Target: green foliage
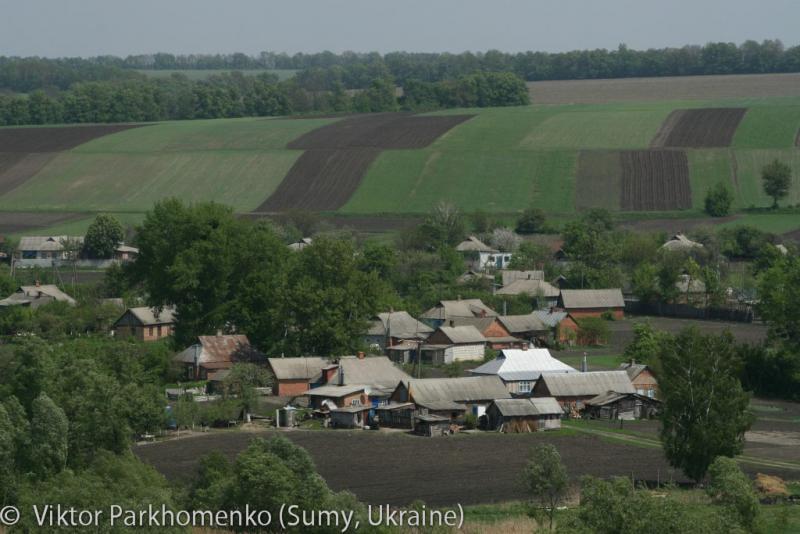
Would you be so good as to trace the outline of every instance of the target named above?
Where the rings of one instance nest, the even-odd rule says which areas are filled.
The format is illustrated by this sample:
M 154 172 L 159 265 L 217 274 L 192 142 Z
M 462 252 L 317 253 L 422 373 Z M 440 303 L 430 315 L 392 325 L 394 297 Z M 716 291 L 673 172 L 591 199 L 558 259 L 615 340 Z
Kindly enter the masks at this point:
M 566 469 L 556 448 L 550 444 L 541 444 L 533 447 L 528 461 L 522 472 L 522 481 L 526 491 L 534 503 L 532 510 L 537 520 L 541 522 L 542 517 L 547 518 L 549 525 L 549 531 L 553 530 L 554 515 L 556 510 L 566 496 L 569 482 Z
M 761 252 L 763 245 L 772 241 L 773 237 L 766 233 L 752 226 L 737 226 L 731 229 L 725 228 L 718 233 L 721 251 L 724 255 L 730 258 L 751 259 L 757 258 Z
M 720 182 L 708 190 L 705 199 L 705 212 L 714 217 L 722 217 L 728 215 L 734 200 L 733 194 L 724 183 Z
M 124 231 L 122 225 L 115 217 L 105 214 L 98 214 L 87 230 L 84 241 L 84 252 L 89 258 L 98 259 L 108 259 L 112 257 L 116 249 L 124 239 Z
M 33 401 L 31 409 L 30 438 L 30 448 L 28 452 L 28 466 L 38 477 L 43 479 L 58 473 L 66 467 L 69 423 L 65 414 L 48 396 L 42 394 Z
M 477 422 L 478 424 L 477 416 L 471 413 L 466 413 L 464 420 L 464 427 L 469 430 L 477 428 Z
M 747 532 L 756 532 L 760 530 L 759 525 L 761 512 L 758 497 L 749 478 L 743 473 L 735 460 L 724 457 L 719 457 L 709 466 L 709 475 L 710 483 L 707 491 L 712 500 L 723 507 L 728 518 L 735 524 L 740 526 Z
M 660 396 L 663 402 L 661 414 L 661 439 L 667 459 L 672 466 L 682 469 L 686 475 L 698 482 L 702 480 L 709 466 L 717 456 L 734 456 L 742 451 L 745 431 L 750 428 L 753 418 L 748 410 L 749 396 L 743 389 L 740 381 L 741 361 L 736 352 L 732 335 L 728 333 L 718 336 L 701 334 L 697 329 L 689 328 L 662 345 L 655 365 L 659 383 Z
M 610 335 L 610 329 L 606 320 L 599 317 L 585 317 L 576 320 L 579 326 L 578 337 L 579 344 L 584 345 L 603 345 L 607 343 Z
M 649 322 L 643 322 L 634 324 L 634 340 L 625 348 L 624 357 L 627 361 L 634 360 L 640 363 L 653 364 L 661 349 L 664 344 L 670 341 L 670 336 L 668 333 L 654 329 Z
M 512 257 L 509 266 L 510 269 L 519 270 L 543 270 L 547 273 L 552 273 L 552 254 L 548 247 L 527 241 L 520 244 L 517 250 Z
M 764 192 L 769 196 L 773 198 L 773 208 L 778 208 L 778 200 L 787 196 L 792 182 L 792 170 L 790 166 L 776 159 L 762 169 L 762 177 Z
M 543 210 L 532 206 L 524 211 L 517 221 L 516 232 L 522 235 L 540 233 L 545 229 L 546 220 L 546 216 Z
M 779 260 L 772 268 L 767 270 L 761 275 L 759 283 L 759 293 L 760 299 L 758 310 L 762 317 L 769 325 L 771 338 L 779 342 L 786 343 L 789 350 L 797 350 L 800 346 L 800 308 L 797 304 L 800 293 L 800 259 L 796 255 Z

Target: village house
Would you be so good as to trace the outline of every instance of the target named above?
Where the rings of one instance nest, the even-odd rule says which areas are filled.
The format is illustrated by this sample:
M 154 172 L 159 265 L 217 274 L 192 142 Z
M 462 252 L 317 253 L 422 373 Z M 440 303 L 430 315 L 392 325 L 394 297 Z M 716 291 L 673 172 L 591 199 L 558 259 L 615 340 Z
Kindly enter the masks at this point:
M 550 338 L 550 332 L 555 329 L 545 324 L 535 313 L 523 315 L 506 315 L 498 317 L 499 321 L 512 336 L 527 341 L 530 345 L 539 346 L 547 344 Z
M 564 410 L 573 416 L 577 416 L 583 408 L 585 402 L 609 391 L 620 393 L 636 393 L 626 371 L 600 371 L 591 372 L 543 374 L 533 387 L 532 397 L 553 397 L 557 400 Z
M 680 274 L 675 284 L 675 288 L 677 292 L 676 302 L 696 306 L 705 306 L 707 299 L 707 291 L 705 282 L 701 279 L 692 277 L 687 274 Z
M 82 246 L 84 240 L 83 236 L 56 235 L 58 236 L 22 236 L 16 251 L 15 258 L 20 266 L 52 266 L 54 260 L 61 260 L 74 259 Z
M 560 292 L 558 288 L 543 280 L 535 279 L 517 279 L 497 290 L 496 294 L 514 296 L 525 295 L 535 299 L 540 307 L 550 307 L 557 304 Z
M 467 412 L 479 417 L 484 414 L 486 409 L 491 402 L 497 399 L 506 399 L 512 397 L 499 377 L 493 376 L 478 376 L 480 377 L 412 379 L 399 384 L 391 396 L 391 402 L 395 404 L 413 403 L 416 415 L 432 414 L 442 416 L 452 420 L 460 420 Z
M 274 377 L 273 386 L 273 394 L 282 397 L 292 397 L 301 395 L 311 388 L 322 384 L 322 377 L 323 369 L 331 364 L 330 360 L 319 357 L 292 357 L 282 358 L 267 358 L 267 364 Z
M 495 359 L 469 371 L 474 376 L 498 376 L 505 385 L 510 393 L 516 396 L 529 396 L 537 382 L 543 374 L 566 373 L 577 373 L 577 370 L 552 357 L 547 349 L 532 348 L 519 350 L 509 349 L 503 350 Z
M 608 312 L 616 319 L 623 319 L 625 304 L 621 289 L 612 289 L 562 290 L 559 299 L 559 307 L 566 311 L 575 319 L 580 319 L 586 317 L 599 317 Z
M 415 359 L 415 357 L 408 357 L 407 353 L 416 353 L 416 348 L 435 330 L 429 326 L 415 319 L 405 311 L 379 313 L 373 318 L 366 335 L 365 341 L 368 346 L 376 348 L 382 352 L 386 352 L 389 348 L 402 345 L 406 353 L 401 361 L 408 363 L 405 358 Z
M 503 323 L 494 317 L 487 317 L 483 318 L 459 318 L 450 320 L 450 325 L 455 327 L 464 326 L 474 326 L 487 340 L 487 346 L 492 349 L 497 350 L 509 348 L 522 348 L 528 346 L 528 342 L 524 340 L 514 337 L 506 328 Z
M 21 306 L 34 308 L 54 302 L 64 302 L 72 306 L 76 306 L 76 301 L 70 296 L 62 291 L 55 285 L 46 284 L 42 285 L 37 282 L 34 286 L 20 286 L 16 292 L 4 299 L 0 300 L 0 306 L 6 307 L 15 306 Z
M 623 420 L 649 419 L 656 416 L 660 407 L 660 401 L 635 393 L 619 393 L 612 391 L 608 391 L 584 402 L 584 416 L 594 419 Z
M 518 433 L 557 429 L 561 428 L 561 418 L 564 412 L 558 402 L 552 398 L 521 398 L 517 399 L 498 399 L 493 401 L 486 410 L 486 430 L 509 433 Z
M 457 300 L 444 300 L 439 302 L 433 307 L 422 314 L 420 318 L 434 328 L 438 327 L 452 319 L 475 317 L 497 317 L 499 314 L 487 306 L 479 299 L 461 299 Z
M 567 311 L 552 309 L 546 310 L 537 310 L 532 313 L 551 329 L 553 339 L 562 344 L 571 345 L 575 343 L 578 337 L 579 326 L 576 321 Z
M 502 285 L 506 286 L 517 280 L 544 280 L 546 274 L 541 270 L 512 270 L 506 269 L 501 271 L 501 277 Z
M 365 387 L 365 391 L 369 405 L 373 408 L 387 403 L 392 393 L 400 382 L 409 380 L 411 377 L 399 368 L 387 356 L 374 356 L 366 357 L 362 351 L 356 356 L 344 356 L 323 369 L 323 380 L 325 384 L 339 386 L 360 385 Z
M 633 360 L 620 364 L 620 369 L 626 371 L 635 389 L 637 394 L 651 398 L 658 398 L 658 386 L 657 381 L 649 366 L 637 363 Z
M 135 260 L 138 256 L 139 252 L 138 248 L 132 246 L 126 245 L 123 243 L 118 246 L 115 250 L 113 255 L 113 259 L 120 262 L 126 262 Z
M 123 314 L 112 326 L 113 333 L 117 338 L 133 337 L 141 341 L 156 341 L 172 335 L 175 321 L 175 307 L 164 307 L 160 309 L 155 307 L 136 307 L 127 309 Z
M 449 364 L 460 361 L 479 361 L 484 358 L 487 340 L 474 326 L 442 326 L 437 329 L 420 348 L 422 361 L 434 364 Z
M 265 361 L 263 355 L 252 346 L 245 335 L 223 335 L 219 334 L 214 336 L 198 336 L 198 341 L 177 355 L 174 360 L 184 367 L 184 378 L 191 380 L 207 380 L 209 373 L 224 369 L 230 369 L 236 362 L 251 363 L 261 363 Z
M 684 235 L 679 233 L 674 235 L 660 247 L 663 249 L 675 252 L 688 252 L 697 249 L 703 248 L 702 244 L 691 240 Z
M 460 243 L 456 246 L 456 250 L 464 255 L 464 257 L 471 269 L 482 271 L 489 269 L 503 269 L 507 267 L 510 262 L 513 254 L 509 252 L 505 253 L 490 247 L 474 236 L 469 236 L 466 240 Z

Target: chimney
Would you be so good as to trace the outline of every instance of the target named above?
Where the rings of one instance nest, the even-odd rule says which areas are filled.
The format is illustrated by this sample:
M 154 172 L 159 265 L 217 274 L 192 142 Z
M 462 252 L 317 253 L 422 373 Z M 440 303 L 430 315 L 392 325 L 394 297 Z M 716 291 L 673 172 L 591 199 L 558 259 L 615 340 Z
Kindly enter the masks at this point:
M 39 279 L 37 278 L 35 282 L 35 286 L 38 287 L 40 287 L 41 284 Z
M 504 298 L 503 303 L 503 315 L 505 316 L 509 315 L 507 313 L 507 302 Z
M 365 352 L 361 351 L 358 351 L 357 354 L 358 359 L 362 360 L 365 359 Z
M 581 367 L 581 372 L 588 372 L 587 352 L 584 352 Z
M 338 374 L 339 380 L 338 379 L 339 384 L 337 385 L 341 386 L 345 385 L 344 368 L 343 368 L 340 363 L 338 370 L 339 370 L 339 376 Z
M 449 325 L 450 327 L 454 327 L 455 326 L 454 324 L 454 320 L 452 319 L 449 320 Z
M 222 329 L 217 329 L 216 332 L 216 336 L 218 337 L 223 335 L 223 333 Z

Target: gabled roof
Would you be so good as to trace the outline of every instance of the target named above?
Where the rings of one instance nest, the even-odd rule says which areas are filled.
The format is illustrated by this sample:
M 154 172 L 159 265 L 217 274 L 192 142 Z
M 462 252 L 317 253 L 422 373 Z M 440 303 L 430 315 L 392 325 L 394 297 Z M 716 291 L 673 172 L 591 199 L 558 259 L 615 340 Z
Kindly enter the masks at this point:
M 532 348 L 527 350 L 517 349 L 503 349 L 495 359 L 469 371 L 474 375 L 495 375 L 506 381 L 531 380 L 538 380 L 541 375 L 551 373 L 577 373 L 577 370 L 552 357 L 547 349 Z
M 524 294 L 534 297 L 538 296 L 547 297 L 558 297 L 560 292 L 558 288 L 543 280 L 535 279 L 519 279 L 511 282 L 497 291 L 497 294 L 508 295 L 520 295 Z
M 442 300 L 438 304 L 421 315 L 421 318 L 435 320 L 447 320 L 460 317 L 479 317 L 484 316 L 495 317 L 499 314 L 487 306 L 479 299 L 464 299 L 460 300 Z
M 467 317 L 463 318 L 455 318 L 451 319 L 452 326 L 458 327 L 459 326 L 474 326 L 478 331 L 482 333 L 494 323 L 499 318 L 493 317 Z
M 433 330 L 431 327 L 415 319 L 405 311 L 379 313 L 374 319 L 367 333 L 371 336 L 384 336 L 391 335 L 391 337 L 402 339 L 425 339 Z
M 170 306 L 159 309 L 155 307 L 141 307 L 129 308 L 125 313 L 130 313 L 141 325 L 146 326 L 166 324 L 173 324 L 175 321 L 175 308 Z
M 438 329 L 443 334 L 454 344 L 481 343 L 485 343 L 487 340 L 479 330 L 471 325 L 466 326 L 442 326 Z
M 630 380 L 633 381 L 640 374 L 646 370 L 649 369 L 647 365 L 643 364 L 638 364 L 634 362 L 625 362 L 619 365 L 619 369 L 626 371 L 628 375 Z
M 561 300 L 565 309 L 602 308 L 608 308 L 623 307 L 624 309 L 625 304 L 621 289 L 615 288 L 613 289 L 593 289 L 583 290 L 567 289 L 561 290 Z
M 456 281 L 460 284 L 465 284 L 474 280 L 481 280 L 493 283 L 495 278 L 493 275 L 485 273 L 477 272 L 473 270 L 470 270 L 460 276 Z
M 17 250 L 24 251 L 60 251 L 64 248 L 63 243 L 67 241 L 71 241 L 83 243 L 84 239 L 83 236 L 78 236 L 59 235 L 55 236 L 25 236 L 21 237 Z
M 703 248 L 702 244 L 691 240 L 684 235 L 679 233 L 674 236 L 662 245 L 662 248 L 672 251 L 689 250 L 696 248 Z
M 498 253 L 498 250 L 492 248 L 487 245 L 474 236 L 469 236 L 466 240 L 460 243 L 456 246 L 456 250 L 460 252 L 470 251 L 485 252 L 494 253 Z
M 542 415 L 558 415 L 563 414 L 563 410 L 558 403 L 553 397 L 545 397 L 541 398 L 498 399 L 492 402 L 501 415 L 505 417 L 533 416 Z
M 505 286 L 517 280 L 544 280 L 544 271 L 538 270 L 501 270 L 502 281 L 502 285 Z
M 550 328 L 540 319 L 538 315 L 532 313 L 527 315 L 517 315 L 501 316 L 497 318 L 509 332 L 515 335 L 530 332 L 545 332 Z
M 330 364 L 330 360 L 319 357 L 289 357 L 287 358 L 268 358 L 267 361 L 276 379 L 281 380 L 307 380 L 313 382 L 317 381 L 320 377 L 322 368 Z
M 294 243 L 287 245 L 290 250 L 297 251 L 301 250 L 311 245 L 313 241 L 312 238 L 301 238 L 300 240 Z
M 634 387 L 625 371 L 601 371 L 597 372 L 566 373 L 558 374 L 542 374 L 540 381 L 546 385 L 551 396 L 558 397 L 573 396 L 577 397 L 594 396 L 611 391 L 619 393 L 635 393 Z M 539 382 L 536 387 L 538 390 Z
M 701 279 L 693 278 L 686 274 L 681 274 L 675 284 L 676 289 L 681 293 L 700 294 L 706 293 L 706 285 Z
M 510 394 L 501 380 L 495 376 L 482 376 L 480 377 L 412 379 L 406 382 L 409 393 L 409 397 L 415 404 L 432 409 L 439 409 L 464 408 L 457 402 L 474 402 L 510 398 Z
M 338 398 L 355 393 L 366 390 L 368 386 L 362 385 L 345 385 L 341 386 L 335 385 L 325 385 L 319 387 L 310 389 L 304 393 L 304 395 L 311 396 L 318 396 L 323 397 Z
M 555 327 L 564 319 L 568 316 L 568 312 L 563 311 L 537 310 L 532 313 L 537 317 L 547 326 L 551 328 Z
M 198 343 L 186 349 L 176 356 L 176 360 L 184 363 L 201 365 L 207 368 L 221 368 L 221 366 L 229 366 L 238 361 L 255 361 L 260 359 L 264 356 L 252 346 L 245 335 L 220 335 L 216 336 L 198 336 Z
M 16 292 L 4 299 L 0 300 L 0 306 L 28 305 L 40 300 L 44 302 L 54 301 L 65 302 L 71 305 L 75 305 L 76 301 L 70 296 L 62 291 L 55 285 L 46 284 L 44 285 L 20 286 Z
M 611 404 L 628 397 L 633 397 L 639 399 L 646 400 L 655 403 L 660 403 L 660 401 L 656 399 L 635 393 L 620 393 L 613 391 L 608 391 L 590 399 L 583 404 L 597 406 L 603 406 Z
M 394 389 L 400 382 L 410 380 L 410 376 L 400 369 L 386 356 L 376 356 L 361 358 L 354 356 L 346 356 L 339 359 L 339 367 L 330 378 L 329 383 L 339 385 L 343 371 L 343 384 L 358 384 Z

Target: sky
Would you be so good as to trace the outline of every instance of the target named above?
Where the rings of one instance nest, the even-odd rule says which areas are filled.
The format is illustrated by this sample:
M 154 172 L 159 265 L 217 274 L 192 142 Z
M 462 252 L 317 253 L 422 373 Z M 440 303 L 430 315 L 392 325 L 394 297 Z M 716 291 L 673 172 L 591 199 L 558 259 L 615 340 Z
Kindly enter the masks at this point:
M 264 50 L 287 53 L 328 51 L 386 52 L 398 50 L 440 52 L 484 51 L 494 49 L 510 52 L 533 50 L 554 52 L 590 48 L 615 48 L 622 42 L 635 49 L 656 48 L 720 41 L 741 43 L 746 40 L 780 39 L 788 46 L 800 44 L 797 23 L 800 19 L 800 0 L 394 0 L 118 0 L 0 0 L 0 55 L 60 57 L 141 54 L 167 51 L 178 54 L 243 52 L 252 55 Z

